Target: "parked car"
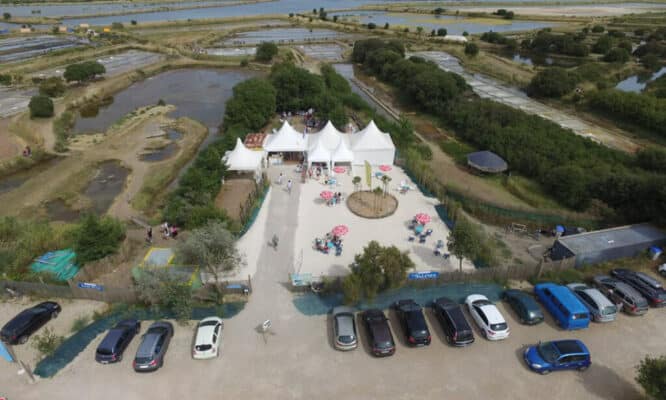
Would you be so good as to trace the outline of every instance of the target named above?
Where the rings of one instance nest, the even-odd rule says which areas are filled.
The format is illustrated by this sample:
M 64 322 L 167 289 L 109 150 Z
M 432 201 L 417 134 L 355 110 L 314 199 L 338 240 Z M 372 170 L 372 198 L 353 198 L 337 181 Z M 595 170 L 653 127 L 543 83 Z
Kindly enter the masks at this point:
M 215 316 L 203 318 L 197 325 L 197 328 L 195 336 L 194 345 L 192 351 L 192 357 L 195 359 L 209 359 L 219 356 L 219 345 L 221 341 L 221 334 L 223 327 L 223 322 L 221 318 Z
M 402 299 L 393 304 L 401 322 L 406 339 L 409 344 L 413 346 L 425 346 L 431 344 L 431 336 L 422 311 L 422 307 L 413 300 L 411 299 Z
M 143 336 L 135 357 L 133 365 L 134 370 L 138 372 L 143 372 L 154 371 L 162 367 L 167 350 L 174 331 L 172 323 L 161 321 L 157 321 L 151 325 Z
M 666 306 L 666 290 L 663 288 L 661 283 L 653 277 L 641 272 L 636 272 L 626 269 L 614 269 L 610 271 L 612 276 L 630 285 L 646 298 L 652 307 L 661 307 Z
M 618 280 L 606 275 L 598 275 L 593 278 L 593 282 L 596 287 L 614 303 L 620 308 L 630 315 L 642 315 L 648 312 L 648 302 L 642 295 L 633 288 L 624 282 Z
M 561 370 L 568 370 L 575 369 L 581 371 L 588 369 L 591 364 L 591 359 L 589 351 L 582 341 L 578 340 L 556 340 L 558 341 L 541 342 L 536 345 L 528 347 L 524 352 L 524 359 L 529 368 L 534 371 L 543 374 L 547 374 L 552 371 Z
M 125 350 L 134 337 L 140 330 L 140 322 L 135 319 L 128 319 L 119 322 L 108 332 L 102 341 L 97 347 L 95 355 L 95 360 L 100 363 L 105 364 L 119 362 L 121 361 Z
M 21 312 L 8 322 L 4 326 L 0 331 L 0 340 L 8 344 L 14 345 L 26 343 L 31 335 L 52 319 L 57 317 L 61 310 L 61 306 L 55 302 L 48 301 L 36 305 Z
M 564 329 L 572 330 L 577 329 L 584 329 L 589 326 L 590 318 L 590 313 L 583 303 L 572 293 L 570 289 L 564 286 L 551 283 L 541 283 L 534 286 L 534 291 L 538 299 L 551 314 L 559 325 Z
M 476 323 L 482 331 L 484 336 L 489 340 L 500 340 L 508 338 L 510 330 L 504 318 L 494 304 L 488 300 L 484 295 L 474 294 L 468 296 L 465 301 L 471 315 Z
M 334 326 L 334 338 L 335 348 L 339 350 L 354 350 L 357 346 L 357 338 L 356 327 L 354 317 L 354 312 L 352 308 L 344 306 L 334 307 L 332 311 Z
M 592 320 L 596 322 L 610 322 L 615 320 L 617 315 L 617 307 L 596 288 L 592 288 L 582 283 L 572 283 L 567 285 L 567 286 L 589 310 Z
M 534 325 L 543 322 L 544 316 L 537 302 L 528 294 L 523 291 L 514 289 L 510 289 L 503 292 L 502 297 L 511 307 L 517 315 L 521 323 L 528 325 Z
M 366 326 L 373 354 L 376 356 L 389 356 L 395 354 L 395 345 L 388 321 L 383 311 L 376 309 L 370 309 L 362 312 L 362 318 Z
M 450 299 L 445 297 L 441 297 L 433 301 L 433 311 L 438 318 L 446 339 L 449 344 L 456 346 L 464 346 L 474 343 L 474 338 L 473 331 L 467 321 L 459 304 Z

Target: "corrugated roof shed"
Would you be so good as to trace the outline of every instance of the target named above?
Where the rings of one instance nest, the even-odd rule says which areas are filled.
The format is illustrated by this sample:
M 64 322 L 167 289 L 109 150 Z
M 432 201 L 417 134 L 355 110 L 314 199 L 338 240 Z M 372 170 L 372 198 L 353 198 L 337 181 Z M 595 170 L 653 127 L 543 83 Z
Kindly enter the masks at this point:
M 666 233 L 652 225 L 648 224 L 639 224 L 635 225 L 625 226 L 561 237 L 557 240 L 575 254 L 582 254 L 614 249 L 623 247 L 645 245 L 646 250 L 652 243 L 666 241 Z

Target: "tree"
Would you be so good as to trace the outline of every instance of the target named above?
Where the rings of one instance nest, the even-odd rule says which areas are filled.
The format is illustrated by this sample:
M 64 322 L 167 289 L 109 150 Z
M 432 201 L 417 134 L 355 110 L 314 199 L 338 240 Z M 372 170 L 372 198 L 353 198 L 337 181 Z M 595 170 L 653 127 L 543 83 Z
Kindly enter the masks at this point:
M 550 67 L 541 71 L 534 76 L 527 89 L 528 94 L 535 96 L 552 97 L 560 97 L 572 91 L 575 87 L 579 80 L 578 74 L 570 73 L 565 69 L 558 67 Z
M 338 17 L 339 16 L 335 15 L 333 17 L 333 22 L 337 22 L 338 21 Z
M 661 62 L 659 58 L 659 57 L 654 54 L 648 54 L 641 58 L 640 61 L 641 65 L 647 69 L 651 71 L 656 71 L 660 69 L 661 67 Z
M 390 28 L 390 25 L 387 21 L 384 26 L 384 29 L 387 30 Z
M 39 93 L 42 95 L 48 96 L 53 98 L 61 96 L 65 92 L 66 88 L 64 81 L 59 77 L 50 77 L 40 83 L 39 89 Z
M 10 20 L 12 16 L 11 15 L 9 12 L 4 12 L 3 15 L 3 19 L 6 20 Z
M 264 62 L 270 62 L 274 56 L 278 54 L 278 48 L 276 44 L 271 42 L 261 42 L 257 47 L 255 58 L 257 61 Z
M 274 114 L 276 107 L 276 90 L 267 79 L 260 78 L 251 78 L 236 85 L 233 90 L 234 96 L 227 102 L 223 122 L 226 131 L 228 127 L 239 126 L 245 131 L 241 134 L 246 135 L 249 131 L 255 131 L 262 128 L 270 117 Z
M 137 25 L 137 21 L 135 20 L 131 20 L 131 25 L 135 26 Z
M 125 229 L 121 222 L 111 217 L 100 217 L 90 212 L 82 217 L 77 228 L 73 232 L 73 249 L 77 256 L 77 262 L 82 265 L 88 262 L 101 259 L 116 252 L 121 242 L 125 237 Z
M 188 265 L 197 265 L 214 278 L 216 288 L 220 291 L 220 285 L 223 274 L 233 271 L 243 264 L 243 260 L 236 246 L 236 242 L 235 238 L 226 228 L 226 224 L 218 221 L 211 221 L 205 225 L 192 231 L 186 240 L 179 242 L 175 249 L 177 258 L 182 263 Z
M 142 268 L 141 273 L 135 282 L 137 291 L 141 300 L 155 309 L 163 309 L 172 311 L 176 314 L 176 318 L 181 321 L 189 320 L 191 317 L 193 303 L 191 293 L 191 288 L 188 282 L 184 281 L 182 277 L 172 273 L 167 268 L 152 269 L 146 268 Z
M 640 363 L 637 369 L 638 374 L 636 380 L 643 388 L 648 396 L 654 399 L 662 399 L 666 398 L 666 356 L 662 356 L 655 358 L 648 356 L 646 356 Z
M 384 174 L 381 179 L 384 187 L 383 191 L 385 197 L 388 192 L 388 188 L 390 181 L 391 183 L 392 178 L 385 174 Z
M 437 31 L 437 36 L 441 37 L 445 37 L 447 34 L 447 30 L 444 28 L 439 28 Z
M 592 27 L 591 31 L 594 33 L 603 33 L 605 30 L 604 26 L 600 25 L 596 25 Z
M 357 191 L 359 190 L 361 181 L 362 180 L 360 176 L 355 176 L 352 181 L 352 182 L 354 186 L 354 190 Z
M 423 27 L 419 26 L 415 29 L 417 30 L 417 34 L 420 35 L 421 35 L 423 31 Z
M 603 61 L 610 62 L 626 63 L 630 59 L 631 55 L 626 49 L 617 47 L 612 49 L 603 57 Z
M 367 26 L 368 29 L 372 30 L 376 28 L 376 24 L 374 23 L 368 23 Z
M 30 115 L 31 118 L 49 118 L 53 116 L 54 112 L 54 108 L 53 101 L 47 96 L 41 95 L 37 95 L 32 97 L 29 103 Z
M 475 226 L 463 216 L 459 216 L 456 220 L 455 226 L 449 234 L 447 245 L 449 250 L 453 254 L 459 259 L 459 268 L 462 273 L 462 268 L 463 258 L 474 259 L 478 253 L 480 248 L 480 237 Z
M 470 56 L 471 57 L 475 57 L 479 52 L 479 47 L 474 43 L 467 43 L 464 50 L 466 55 Z
M 106 71 L 105 67 L 100 63 L 96 61 L 89 61 L 80 63 L 68 65 L 63 75 L 66 81 L 69 82 L 75 81 L 79 82 L 83 82 L 88 81 L 94 78 L 98 75 L 104 74 Z

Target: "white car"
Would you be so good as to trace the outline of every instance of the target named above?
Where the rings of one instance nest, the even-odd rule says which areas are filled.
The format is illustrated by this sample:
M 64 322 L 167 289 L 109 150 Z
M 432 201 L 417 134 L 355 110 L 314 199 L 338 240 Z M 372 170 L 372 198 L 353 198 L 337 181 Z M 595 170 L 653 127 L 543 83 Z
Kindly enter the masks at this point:
M 468 296 L 465 302 L 469 311 L 476 323 L 483 332 L 484 336 L 489 340 L 499 340 L 506 339 L 509 335 L 510 331 L 508 325 L 496 306 L 483 295 L 474 294 Z
M 196 333 L 192 355 L 193 359 L 208 359 L 217 357 L 219 354 L 219 345 L 221 341 L 221 333 L 223 326 L 222 320 L 218 317 L 208 317 L 203 319 L 198 323 Z

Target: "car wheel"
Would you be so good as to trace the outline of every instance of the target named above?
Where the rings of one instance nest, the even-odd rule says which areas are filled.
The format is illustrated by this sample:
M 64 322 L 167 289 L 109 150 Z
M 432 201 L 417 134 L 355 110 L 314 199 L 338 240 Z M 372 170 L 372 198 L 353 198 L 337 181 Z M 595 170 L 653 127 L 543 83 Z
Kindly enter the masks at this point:
M 21 336 L 18 341 L 19 344 L 24 344 L 28 341 L 29 337 L 28 335 L 23 335 L 25 336 Z
M 59 312 L 57 311 L 53 311 L 51 315 L 51 318 L 54 319 L 58 317 Z
M 121 362 L 123 358 L 122 354 L 121 356 L 120 354 L 117 358 L 117 362 Z
M 546 375 L 550 373 L 552 371 L 545 369 L 542 370 L 538 372 L 542 375 Z
M 590 367 L 588 366 L 582 366 L 578 368 L 578 371 L 582 372 L 587 370 Z

